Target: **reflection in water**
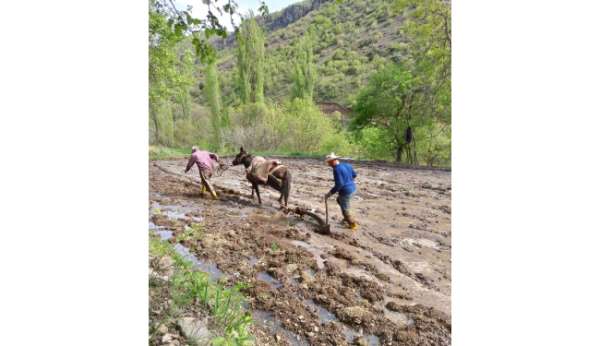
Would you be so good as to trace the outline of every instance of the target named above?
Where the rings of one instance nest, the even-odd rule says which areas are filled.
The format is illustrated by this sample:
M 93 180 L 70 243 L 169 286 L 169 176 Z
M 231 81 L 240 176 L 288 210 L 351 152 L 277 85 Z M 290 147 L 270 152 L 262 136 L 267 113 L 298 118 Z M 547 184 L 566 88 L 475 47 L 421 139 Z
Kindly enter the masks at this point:
M 267 273 L 263 271 L 257 274 L 257 279 L 267 283 L 273 288 L 278 288 L 282 287 L 282 283 Z

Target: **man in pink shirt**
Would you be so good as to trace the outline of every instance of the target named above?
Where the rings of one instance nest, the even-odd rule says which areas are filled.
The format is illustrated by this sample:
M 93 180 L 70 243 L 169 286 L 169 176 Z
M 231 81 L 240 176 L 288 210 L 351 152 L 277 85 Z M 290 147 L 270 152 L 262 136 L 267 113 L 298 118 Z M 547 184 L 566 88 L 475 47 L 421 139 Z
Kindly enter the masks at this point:
M 202 194 L 206 188 L 216 200 L 217 195 L 216 193 L 208 181 L 208 180 L 212 175 L 214 170 L 217 166 L 219 162 L 218 155 L 207 151 L 200 150 L 195 146 L 193 146 L 191 155 L 185 170 L 185 174 L 196 164 L 199 170 L 200 177 L 203 185 L 201 192 Z

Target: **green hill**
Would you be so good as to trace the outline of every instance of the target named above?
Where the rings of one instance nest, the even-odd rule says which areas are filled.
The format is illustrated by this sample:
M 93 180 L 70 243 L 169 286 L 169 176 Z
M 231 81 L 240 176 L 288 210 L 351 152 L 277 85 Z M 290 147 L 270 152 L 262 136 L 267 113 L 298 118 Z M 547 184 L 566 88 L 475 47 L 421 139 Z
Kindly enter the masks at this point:
M 266 67 L 265 96 L 273 101 L 281 101 L 290 95 L 292 84 L 291 77 L 293 69 L 290 60 L 292 44 L 311 28 L 314 30 L 316 38 L 314 55 L 318 78 L 315 90 L 315 102 L 334 102 L 346 107 L 351 106 L 359 88 L 364 86 L 369 76 L 379 67 L 390 61 L 399 61 L 403 50 L 400 28 L 403 19 L 392 11 L 390 1 L 380 0 L 352 0 L 338 3 L 334 1 L 312 0 L 294 4 L 259 21 L 265 31 L 267 62 Z M 226 39 L 214 44 L 220 48 L 220 58 L 218 63 L 225 100 L 232 98 L 236 64 L 233 35 Z
M 171 146 L 188 146 L 193 143 L 222 152 L 237 150 L 241 144 L 263 152 L 319 154 L 335 151 L 350 156 L 374 159 L 394 160 L 411 164 L 450 165 L 451 116 L 450 61 L 451 36 L 450 5 L 447 0 L 420 1 L 416 0 L 306 0 L 269 15 L 243 21 L 238 42 L 233 34 L 224 39 L 210 39 L 218 54 L 194 55 L 192 36 L 179 35 L 171 13 L 150 8 L 150 132 L 152 144 Z

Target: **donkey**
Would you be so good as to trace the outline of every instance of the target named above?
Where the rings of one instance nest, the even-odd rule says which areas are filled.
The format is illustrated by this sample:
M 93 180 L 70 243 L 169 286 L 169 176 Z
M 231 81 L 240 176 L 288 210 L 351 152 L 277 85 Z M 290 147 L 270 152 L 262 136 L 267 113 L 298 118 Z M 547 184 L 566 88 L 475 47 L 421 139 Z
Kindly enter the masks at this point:
M 292 180 L 292 175 L 287 166 L 279 165 L 275 165 L 272 170 L 268 166 L 265 172 L 267 174 L 266 181 L 255 175 L 256 164 L 261 161 L 265 164 L 268 165 L 273 162 L 258 156 L 254 156 L 250 153 L 246 152 L 241 146 L 240 151 L 232 162 L 232 166 L 243 164 L 246 169 L 246 176 L 248 180 L 252 185 L 252 198 L 254 198 L 254 191 L 256 191 L 259 204 L 262 204 L 259 189 L 259 185 L 267 185 L 282 193 L 281 194 L 278 201 L 283 206 L 287 208 L 288 201 Z

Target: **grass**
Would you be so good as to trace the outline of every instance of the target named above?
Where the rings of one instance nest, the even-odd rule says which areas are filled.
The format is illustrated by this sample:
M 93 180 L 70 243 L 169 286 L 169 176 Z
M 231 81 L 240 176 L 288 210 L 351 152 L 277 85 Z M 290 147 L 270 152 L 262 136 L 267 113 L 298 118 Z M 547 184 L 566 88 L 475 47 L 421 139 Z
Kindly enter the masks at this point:
M 272 242 L 271 247 L 272 252 L 277 252 L 279 249 L 279 247 L 277 243 L 276 242 Z
M 184 231 L 178 234 L 175 239 L 177 243 L 184 242 L 190 240 L 200 240 L 202 237 L 204 232 L 201 224 L 193 223 L 192 222 L 191 226 L 185 226 Z
M 169 282 L 170 290 L 170 296 L 173 305 L 171 310 L 176 311 L 195 306 L 205 309 L 213 318 L 222 334 L 212 340 L 212 345 L 253 345 L 253 339 L 249 332 L 249 328 L 253 321 L 251 315 L 244 307 L 245 298 L 240 290 L 247 286 L 241 282 L 230 288 L 211 281 L 208 274 L 194 269 L 191 262 L 179 255 L 170 244 L 151 236 L 150 243 L 150 253 L 155 256 L 160 257 L 167 255 L 173 259 L 174 265 L 174 272 Z
M 172 148 L 161 146 L 157 146 L 151 145 L 149 148 L 149 156 L 150 160 L 163 160 L 170 159 L 183 158 L 189 156 L 191 149 L 189 148 Z
M 190 149 L 186 148 L 172 148 L 160 146 L 150 146 L 149 153 L 150 160 L 162 160 L 187 158 L 190 154 Z M 324 159 L 326 153 L 316 153 L 279 150 L 274 150 L 270 151 L 251 151 L 252 154 L 265 157 L 280 156 L 296 158 Z M 375 160 L 367 155 L 353 155 L 352 158 L 357 160 L 366 161 L 383 161 L 391 163 L 396 163 L 392 160 L 383 160 L 379 159 Z M 428 168 L 441 169 L 450 169 L 450 164 L 444 164 L 427 167 L 422 162 L 415 166 Z M 220 156 L 234 156 L 239 152 L 236 150 L 224 150 L 216 154 Z
M 149 148 L 149 156 L 150 160 L 157 160 L 180 159 L 189 157 L 191 151 L 190 148 L 172 148 L 168 147 L 151 145 Z M 274 156 L 280 156 L 304 158 L 314 158 L 316 159 L 323 158 L 325 154 L 321 153 L 311 153 L 294 151 L 276 150 L 271 151 L 252 151 L 251 154 L 265 157 Z M 216 153 L 220 156 L 234 156 L 239 152 L 236 150 L 223 150 L 222 152 Z
M 191 150 L 190 148 L 175 148 L 151 145 L 149 148 L 149 154 L 150 160 L 161 160 L 183 158 L 189 157 Z M 325 153 L 316 153 L 292 151 L 280 150 L 273 150 L 269 151 L 251 151 L 252 154 L 262 156 L 271 156 L 273 155 L 295 157 L 310 158 L 320 158 L 324 157 Z M 239 152 L 236 150 L 227 150 L 227 149 L 217 153 L 221 156 L 234 156 Z M 204 147 L 200 149 L 207 150 Z

